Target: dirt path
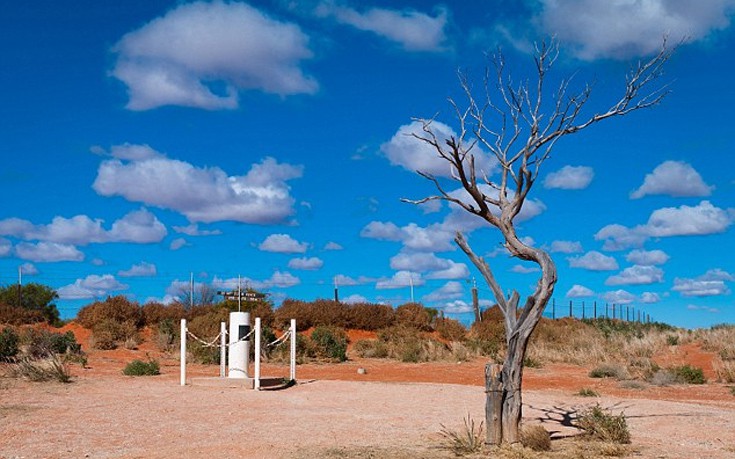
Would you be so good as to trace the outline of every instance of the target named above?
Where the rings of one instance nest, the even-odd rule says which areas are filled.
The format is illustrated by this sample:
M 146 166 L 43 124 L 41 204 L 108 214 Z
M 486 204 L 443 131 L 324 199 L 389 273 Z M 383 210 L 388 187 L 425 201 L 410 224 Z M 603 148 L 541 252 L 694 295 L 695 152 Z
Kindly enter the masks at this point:
M 159 377 L 131 378 L 116 376 L 82 377 L 72 384 L 35 384 L 6 380 L 0 392 L 0 458 L 103 458 L 324 457 L 330 448 L 339 450 L 337 457 L 362 448 L 380 448 L 373 457 L 395 457 L 388 452 L 408 451 L 406 457 L 452 457 L 449 453 L 438 450 L 440 424 L 457 429 L 468 412 L 477 421 L 483 418 L 483 391 L 481 386 L 449 384 L 340 381 L 316 380 L 277 393 L 195 386 L 178 387 L 176 374 L 168 373 Z M 541 421 L 556 437 L 575 434 L 575 429 L 565 426 L 565 419 L 578 409 L 598 402 L 616 412 L 624 411 L 629 421 L 637 458 L 677 458 L 684 457 L 722 459 L 735 457 L 735 403 L 714 404 L 606 396 L 595 399 L 581 398 L 560 390 L 526 390 L 524 417 L 531 422 Z

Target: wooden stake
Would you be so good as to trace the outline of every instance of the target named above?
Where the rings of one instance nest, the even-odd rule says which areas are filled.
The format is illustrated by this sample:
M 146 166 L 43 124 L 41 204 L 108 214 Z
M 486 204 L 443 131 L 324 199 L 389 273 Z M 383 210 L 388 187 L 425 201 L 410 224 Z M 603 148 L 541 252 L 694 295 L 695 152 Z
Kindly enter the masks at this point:
M 486 395 L 486 422 L 487 426 L 486 441 L 486 445 L 499 445 L 502 441 L 502 404 L 503 400 L 502 379 L 502 365 L 498 364 L 486 364 L 485 369 Z

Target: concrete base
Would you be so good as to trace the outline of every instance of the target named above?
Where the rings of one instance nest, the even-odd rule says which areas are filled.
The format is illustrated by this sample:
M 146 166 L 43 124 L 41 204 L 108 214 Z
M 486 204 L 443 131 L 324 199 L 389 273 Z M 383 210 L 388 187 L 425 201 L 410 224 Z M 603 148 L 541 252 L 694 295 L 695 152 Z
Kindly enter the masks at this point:
M 194 377 L 189 379 L 189 384 L 193 386 L 215 387 L 222 388 L 237 388 L 254 389 L 254 378 L 243 378 L 199 377 Z M 285 385 L 284 378 L 276 377 L 261 377 L 261 388 L 268 389 Z

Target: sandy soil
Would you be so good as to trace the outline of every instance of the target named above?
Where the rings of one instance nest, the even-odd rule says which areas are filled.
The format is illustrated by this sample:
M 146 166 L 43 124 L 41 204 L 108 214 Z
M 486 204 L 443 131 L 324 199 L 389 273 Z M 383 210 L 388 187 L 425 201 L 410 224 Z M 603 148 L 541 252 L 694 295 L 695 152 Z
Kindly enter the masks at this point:
M 144 343 L 139 350 L 120 350 L 90 353 L 88 369 L 74 368 L 75 380 L 72 384 L 36 383 L 0 378 L 0 458 L 88 458 L 337 457 L 453 457 L 449 452 L 439 449 L 441 424 L 458 431 L 467 413 L 478 421 L 484 418 L 483 362 L 412 364 L 360 359 L 337 365 L 300 365 L 297 374 L 300 384 L 287 390 L 257 392 L 240 388 L 180 386 L 177 360 L 161 357 L 162 375 L 154 377 L 125 377 L 120 373 L 126 362 L 156 351 Z M 587 378 L 588 368 L 554 365 L 526 371 L 524 386 L 524 420 L 542 423 L 558 440 L 579 433 L 568 424 L 577 411 L 597 403 L 627 417 L 633 440 L 631 458 L 735 458 L 735 398 L 725 385 L 624 388 L 617 381 Z M 695 346 L 678 350 L 672 359 L 699 362 L 709 357 Z M 217 376 L 218 366 L 191 366 L 188 376 Z M 265 365 L 264 374 L 283 377 L 289 372 L 286 366 Z M 590 399 L 573 395 L 582 387 L 595 389 L 602 396 Z M 364 368 L 367 374 L 358 374 L 357 368 Z

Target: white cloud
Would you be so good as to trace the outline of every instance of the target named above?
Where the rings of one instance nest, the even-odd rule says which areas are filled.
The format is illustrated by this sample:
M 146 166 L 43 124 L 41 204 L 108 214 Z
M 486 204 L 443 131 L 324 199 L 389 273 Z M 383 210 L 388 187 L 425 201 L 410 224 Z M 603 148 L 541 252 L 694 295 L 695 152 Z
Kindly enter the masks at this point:
M 95 148 L 99 151 L 99 153 L 111 156 L 122 160 L 137 161 L 164 156 L 148 145 L 146 144 L 141 145 L 137 144 L 124 143 L 124 144 L 112 146 L 109 152 L 107 152 L 100 147 Z
M 641 296 L 641 300 L 643 303 L 650 304 L 657 303 L 661 301 L 660 295 L 658 293 L 652 292 L 644 292 Z
M 461 298 L 464 292 L 464 289 L 461 283 L 456 281 L 450 281 L 438 289 L 437 289 L 421 298 L 425 302 L 431 303 L 439 301 L 452 300 Z
M 190 236 L 202 236 L 219 235 L 223 233 L 219 230 L 201 230 L 197 224 L 191 224 L 186 226 L 173 226 L 173 228 L 176 232 Z
M 300 279 L 287 272 L 275 271 L 273 275 L 268 279 L 263 282 L 265 288 L 270 288 L 274 287 L 281 288 L 288 288 L 300 284 Z
M 423 272 L 433 270 L 446 269 L 449 265 L 450 260 L 438 258 L 435 254 L 423 252 L 415 253 L 408 253 L 402 252 L 390 258 L 390 267 L 395 270 L 408 270 L 416 272 Z
M 637 265 L 658 265 L 665 264 L 670 259 L 669 255 L 661 250 L 653 250 L 649 251 L 641 250 L 633 250 L 626 256 L 626 260 Z
M 2 238 L 0 238 L 0 257 L 4 257 L 9 256 L 12 250 L 12 244 L 9 240 Z
M 19 258 L 35 262 L 49 262 L 72 261 L 82 261 L 85 255 L 72 245 L 52 242 L 42 242 L 35 243 L 22 242 L 16 245 L 15 252 Z
M 517 264 L 510 268 L 510 272 L 521 274 L 527 274 L 537 272 L 541 271 L 540 270 L 537 266 L 526 266 L 519 264 Z
M 164 238 L 167 233 L 165 226 L 150 212 L 145 209 L 129 212 L 121 219 L 114 221 L 109 232 L 102 227 L 103 219 L 92 219 L 85 215 L 79 215 L 69 218 L 58 216 L 54 217 L 49 225 L 35 225 L 29 221 L 13 218 L 0 221 L 0 235 L 14 236 L 26 240 L 36 240 L 71 245 L 86 245 L 92 243 L 121 242 L 147 243 L 158 242 Z
M 375 288 L 380 289 L 393 289 L 409 287 L 410 285 L 417 286 L 422 286 L 425 282 L 420 274 L 408 271 L 398 271 L 390 278 L 377 281 Z
M 297 25 L 274 20 L 245 3 L 197 2 L 181 5 L 135 31 L 128 33 L 113 47 L 117 60 L 111 74 L 127 85 L 130 99 L 126 108 L 133 110 L 144 110 L 167 105 L 176 105 L 212 109 L 230 109 L 238 107 L 238 90 L 259 90 L 284 96 L 302 93 L 313 94 L 318 88 L 316 81 L 305 75 L 299 66 L 303 60 L 313 57 L 308 45 L 308 38 Z M 221 90 L 214 88 L 220 83 L 224 86 Z
M 710 186 L 705 183 L 700 175 L 692 166 L 687 163 L 679 161 L 665 161 L 654 169 L 652 173 L 646 175 L 644 182 L 639 188 L 630 194 L 631 199 L 638 199 L 647 195 L 667 195 L 677 197 L 698 197 L 709 196 L 714 188 L 714 186 Z
M 353 8 L 338 5 L 332 1 L 322 1 L 318 6 L 315 12 L 319 17 L 333 17 L 337 22 L 349 25 L 361 30 L 371 32 L 399 44 L 404 49 L 408 51 L 442 51 L 446 37 L 444 31 L 447 21 L 447 12 L 443 9 L 439 9 L 437 15 L 433 16 L 413 10 L 406 10 L 400 11 L 381 8 L 372 8 L 362 13 Z
M 343 250 L 343 246 L 335 242 L 330 241 L 324 246 L 324 250 L 336 251 L 337 250 Z
M 288 267 L 292 269 L 307 270 L 318 270 L 323 266 L 324 262 L 320 259 L 316 257 L 303 257 L 291 259 L 288 263 Z
M 150 263 L 144 262 L 140 262 L 142 263 L 132 265 L 128 270 L 122 270 L 118 272 L 118 275 L 122 277 L 148 277 L 157 275 L 157 270 L 155 265 Z
M 465 279 L 469 278 L 470 274 L 469 270 L 464 263 L 458 263 L 451 260 L 445 260 L 449 263 L 446 268 L 433 271 L 425 276 L 428 279 Z
M 186 239 L 182 238 L 177 238 L 173 240 L 172 240 L 170 244 L 169 249 L 174 251 L 178 250 L 187 245 L 187 243 Z
M 554 188 L 570 190 L 578 190 L 587 188 L 594 177 L 594 171 L 591 167 L 583 166 L 570 166 L 568 165 L 555 172 L 549 173 L 546 177 L 543 184 L 545 188 L 549 189 Z
M 634 266 L 626 268 L 620 273 L 609 277 L 605 282 L 606 285 L 644 285 L 663 282 L 663 271 L 657 267 L 649 265 L 645 266 L 639 265 L 634 265 Z
M 125 162 L 118 159 L 105 160 L 100 164 L 93 188 L 101 196 L 121 196 L 128 200 L 180 212 L 192 222 L 232 221 L 261 224 L 280 223 L 294 213 L 294 202 L 287 181 L 301 176 L 303 167 L 280 163 L 269 157 L 252 166 L 245 176 L 229 176 L 220 168 L 198 168 L 188 163 L 160 156 L 139 161 Z
M 439 177 L 452 177 L 452 170 L 449 162 L 441 158 L 432 146 L 414 137 L 413 134 L 423 137 L 428 136 L 423 131 L 421 122 L 415 121 L 410 124 L 401 126 L 393 137 L 387 142 L 381 145 L 380 149 L 392 165 L 399 166 L 411 172 L 419 171 Z M 490 157 L 476 146 L 472 151 L 475 156 L 476 168 L 486 174 L 491 175 L 497 162 L 494 157 Z M 431 125 L 433 131 L 443 146 L 443 140 L 457 135 L 452 128 L 441 122 L 434 121 Z
M 684 297 L 695 297 L 716 296 L 729 294 L 730 290 L 725 283 L 725 281 L 735 281 L 735 276 L 720 269 L 708 270 L 704 275 L 693 278 L 675 278 L 672 290 L 677 291 Z
M 406 248 L 411 250 L 431 252 L 440 251 L 447 251 L 453 249 L 452 242 L 455 231 L 442 224 L 432 224 L 426 227 L 420 227 L 413 222 L 401 228 L 391 222 L 384 222 L 372 221 L 359 232 L 361 237 L 383 240 L 396 241 L 401 241 Z
M 60 299 L 72 300 L 75 299 L 87 299 L 98 298 L 109 295 L 109 293 L 115 291 L 126 290 L 128 286 L 117 281 L 113 275 L 106 274 L 101 276 L 97 275 L 90 275 L 83 279 L 77 279 L 74 283 L 58 288 L 58 292 Z
M 686 306 L 688 310 L 697 311 L 703 311 L 711 313 L 720 313 L 719 309 L 710 307 L 694 305 L 690 304 Z
M 465 302 L 461 300 L 454 300 L 456 301 L 447 302 L 443 307 L 445 314 L 461 314 L 468 313 L 473 311 L 472 305 Z
M 268 236 L 265 240 L 258 245 L 258 248 L 263 251 L 279 253 L 304 253 L 308 248 L 308 244 L 306 243 L 299 242 L 287 234 L 273 234 Z
M 584 286 L 578 284 L 574 284 L 566 294 L 566 297 L 571 298 L 582 298 L 594 296 L 594 292 L 590 289 Z
M 581 256 L 572 257 L 568 258 L 570 266 L 576 268 L 581 268 L 594 271 L 601 271 L 614 270 L 618 269 L 618 263 L 613 257 L 605 255 L 596 251 L 591 251 Z
M 351 286 L 370 283 L 375 281 L 376 279 L 370 277 L 364 276 L 360 276 L 356 279 L 342 274 L 339 274 L 334 277 L 334 282 L 339 286 Z
M 39 274 L 39 270 L 38 269 L 34 264 L 26 262 L 27 263 L 23 263 L 20 267 L 20 270 L 23 275 L 29 275 L 31 276 Z
M 595 240 L 605 240 L 603 247 L 606 250 L 620 250 L 632 247 L 640 247 L 649 237 L 665 237 L 715 234 L 725 232 L 735 219 L 735 211 L 731 209 L 726 210 L 713 206 L 710 202 L 705 200 L 696 206 L 683 205 L 677 208 L 663 208 L 653 211 L 646 224 L 631 228 L 616 224 L 609 225 L 601 229 L 595 236 Z
M 363 303 L 368 303 L 368 302 L 367 298 L 361 295 L 357 294 L 353 294 L 339 300 L 344 303 L 350 304 Z
M 550 251 L 553 253 L 566 253 L 570 254 L 573 253 L 579 253 L 583 251 L 582 244 L 577 241 L 566 241 L 558 240 L 551 243 Z
M 683 205 L 677 208 L 664 208 L 653 211 L 646 225 L 646 234 L 655 237 L 662 237 L 688 235 L 703 235 L 723 232 L 733 223 L 733 217 L 725 210 L 715 207 L 708 201 L 703 201 L 698 205 L 694 207 Z
M 650 54 L 661 46 L 662 37 L 668 36 L 673 43 L 683 39 L 693 41 L 705 38 L 714 31 L 727 28 L 730 23 L 730 17 L 735 3 L 731 0 L 713 0 L 705 2 L 654 0 L 641 1 L 621 0 L 600 1 L 596 0 L 570 0 L 566 1 L 542 0 L 542 10 L 537 20 L 544 32 L 574 46 L 578 57 L 587 60 L 609 57 L 622 59 Z
M 603 294 L 603 298 L 606 302 L 616 304 L 620 304 L 624 305 L 633 303 L 636 299 L 635 295 L 631 294 L 631 293 L 624 290 L 618 290 L 614 291 L 610 291 Z

